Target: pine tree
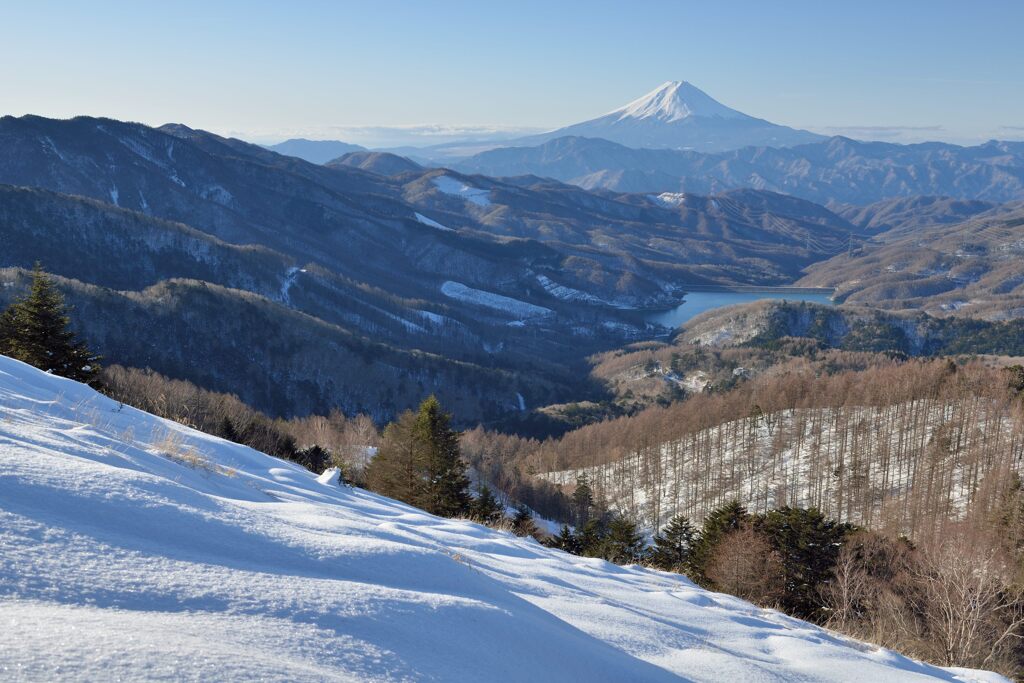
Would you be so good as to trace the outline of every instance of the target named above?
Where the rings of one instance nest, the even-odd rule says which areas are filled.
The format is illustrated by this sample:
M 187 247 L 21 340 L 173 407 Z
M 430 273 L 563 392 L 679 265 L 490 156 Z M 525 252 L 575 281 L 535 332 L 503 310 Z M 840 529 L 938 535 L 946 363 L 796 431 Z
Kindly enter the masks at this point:
M 590 518 L 590 511 L 593 504 L 593 492 L 586 475 L 582 474 L 577 477 L 575 490 L 572 497 L 577 527 L 582 528 L 587 524 Z
M 90 352 L 84 344 L 78 341 L 69 327 L 70 321 L 64 299 L 37 262 L 33 271 L 31 288 L 27 295 L 13 303 L 0 317 L 0 353 L 22 361 L 48 372 L 82 382 L 88 383 L 96 381 L 99 371 L 99 357 Z
M 469 483 L 458 445 L 458 435 L 450 428 L 450 416 L 444 413 L 436 397 L 430 397 L 422 403 L 417 414 L 407 410 L 385 429 L 377 455 L 367 467 L 366 476 L 368 486 L 374 491 L 403 501 L 437 515 L 452 517 L 469 513 L 470 509 Z
M 568 525 L 563 524 L 558 534 L 550 539 L 547 544 L 550 547 L 558 549 L 573 554 L 581 555 L 581 549 L 579 541 Z
M 486 485 L 481 485 L 477 496 L 472 502 L 470 508 L 470 514 L 472 518 L 484 524 L 493 525 L 500 521 L 503 516 L 503 509 L 502 507 Z
M 217 430 L 217 435 L 224 439 L 238 443 L 240 437 L 232 421 L 229 416 L 225 415 L 219 424 Z
M 450 517 L 468 513 L 470 503 L 469 484 L 459 447 L 457 434 L 450 426 L 450 415 L 444 412 L 436 397 L 430 396 L 420 405 L 415 425 L 415 437 L 426 453 L 427 487 L 423 508 L 433 514 Z
M 654 549 L 652 559 L 658 567 L 667 571 L 682 572 L 686 570 L 691 549 L 697 537 L 697 531 L 688 518 L 680 514 L 671 519 L 664 529 L 654 537 Z
M 606 560 L 619 564 L 633 564 L 641 561 L 644 557 L 645 545 L 643 536 L 639 531 L 637 524 L 626 516 L 616 515 L 608 525 L 608 532 L 603 543 L 603 555 Z
M 519 504 L 516 509 L 516 513 L 513 518 L 512 523 L 512 531 L 518 536 L 533 536 L 538 533 L 538 529 L 534 521 L 530 511 L 525 505 Z
M 805 618 L 816 617 L 821 605 L 821 589 L 830 578 L 843 542 L 854 529 L 851 525 L 827 518 L 816 509 L 793 508 L 786 506 L 757 517 L 754 528 L 767 539 L 781 558 L 785 579 L 781 601 L 782 608 L 789 613 Z
M 331 464 L 331 456 L 330 452 L 315 444 L 307 448 L 296 451 L 293 460 L 304 467 L 315 473 L 321 473 Z
M 738 530 L 749 523 L 749 515 L 745 507 L 738 502 L 734 500 L 714 510 L 705 518 L 700 535 L 691 548 L 688 560 L 691 578 L 699 582 L 706 582 L 704 571 L 718 543 L 730 532 Z
M 579 546 L 581 555 L 592 557 L 602 557 L 604 541 L 608 533 L 607 516 L 605 515 L 591 517 L 584 526 L 578 530 L 577 537 L 577 542 Z
M 377 454 L 367 465 L 365 475 L 368 488 L 378 493 L 422 508 L 426 485 L 426 465 L 424 449 L 420 447 L 415 436 L 416 413 L 407 410 L 400 414 L 396 420 L 388 425 L 383 432 Z

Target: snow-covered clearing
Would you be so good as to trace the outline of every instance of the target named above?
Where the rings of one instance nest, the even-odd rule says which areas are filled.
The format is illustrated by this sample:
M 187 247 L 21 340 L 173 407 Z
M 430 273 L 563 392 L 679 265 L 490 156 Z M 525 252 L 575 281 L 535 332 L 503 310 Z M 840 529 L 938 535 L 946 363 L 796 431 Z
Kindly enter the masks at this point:
M 465 521 L 441 519 L 371 493 L 339 486 L 333 472 L 319 477 L 295 465 L 120 405 L 85 387 L 0 356 L 0 677 L 9 680 L 395 681 L 617 681 L 1004 680 L 992 674 L 943 671 L 729 597 L 700 590 L 681 576 L 576 557 Z
M 446 194 L 458 196 L 479 206 L 488 206 L 492 203 L 489 198 L 489 190 L 482 189 L 473 187 L 461 181 L 446 175 L 444 175 L 433 178 L 433 182 L 440 191 Z
M 443 231 L 454 231 L 453 229 L 443 225 L 417 212 L 414 212 L 415 219 L 422 224 Z
M 564 285 L 560 285 L 544 275 L 537 275 L 536 278 L 538 282 L 548 293 L 557 298 L 566 301 L 577 301 L 591 303 L 602 303 L 600 299 L 590 294 Z
M 664 192 L 656 195 L 647 195 L 651 200 L 667 208 L 676 208 L 686 203 L 686 195 L 682 193 Z
M 525 302 L 506 296 L 469 287 L 463 284 L 452 281 L 445 281 L 441 287 L 441 292 L 449 298 L 502 311 L 518 318 L 538 317 L 548 315 L 552 313 L 550 309 Z
M 429 311 L 419 310 L 414 310 L 415 313 L 434 325 L 439 326 L 450 324 L 461 325 L 457 321 L 446 316 Z

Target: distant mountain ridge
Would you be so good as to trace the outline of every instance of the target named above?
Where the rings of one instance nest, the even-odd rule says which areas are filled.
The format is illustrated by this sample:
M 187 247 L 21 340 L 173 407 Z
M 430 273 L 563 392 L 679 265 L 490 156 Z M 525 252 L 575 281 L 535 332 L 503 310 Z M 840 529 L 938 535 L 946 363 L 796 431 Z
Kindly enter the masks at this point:
M 363 151 L 355 151 L 347 153 L 340 157 L 326 162 L 327 167 L 344 166 L 357 168 L 386 176 L 399 175 L 403 173 L 412 173 L 425 170 L 422 166 L 408 158 L 387 152 Z
M 367 149 L 359 145 L 333 140 L 311 140 L 300 138 L 287 140 L 283 142 L 266 146 L 266 148 L 283 155 L 297 157 L 316 164 L 323 164 L 352 152 L 364 151 Z
M 892 198 L 925 195 L 1002 203 L 1024 199 L 1024 142 L 990 142 L 969 148 L 938 142 L 907 145 L 878 142 L 861 142 L 841 136 L 788 148 L 763 146 L 718 153 L 673 150 L 633 149 L 607 140 L 581 137 L 560 137 L 532 147 L 508 147 L 484 152 L 451 164 L 460 171 L 501 177 L 523 175 L 549 177 L 593 190 L 604 189 L 622 192 L 676 192 L 708 194 L 746 187 L 794 195 L 814 202 L 864 205 Z

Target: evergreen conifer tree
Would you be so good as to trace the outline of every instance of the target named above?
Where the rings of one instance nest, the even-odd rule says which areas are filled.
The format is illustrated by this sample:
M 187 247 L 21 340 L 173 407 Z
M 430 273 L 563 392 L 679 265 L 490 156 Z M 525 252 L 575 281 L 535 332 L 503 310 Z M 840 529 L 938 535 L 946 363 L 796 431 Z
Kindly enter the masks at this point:
M 240 437 L 237 430 L 229 416 L 225 415 L 219 424 L 217 430 L 217 435 L 224 439 L 237 443 Z
M 603 543 L 603 555 L 606 560 L 619 564 L 632 564 L 641 561 L 644 556 L 645 546 L 644 539 L 635 522 L 627 517 L 617 514 L 610 522 L 608 526 L 608 532 Z
M 513 532 L 518 536 L 532 536 L 538 533 L 538 529 L 534 521 L 530 511 L 525 505 L 519 504 L 516 509 L 516 513 L 513 518 L 512 522 Z
M 99 357 L 90 352 L 84 344 L 78 341 L 69 327 L 68 309 L 62 296 L 37 262 L 33 271 L 31 288 L 26 296 L 14 302 L 0 317 L 0 353 L 22 361 L 48 372 L 81 382 L 90 383 L 96 380 L 99 370 Z
M 734 500 L 714 510 L 705 518 L 700 535 L 693 545 L 689 554 L 688 563 L 691 572 L 690 577 L 696 581 L 701 582 L 707 582 L 704 572 L 715 548 L 725 535 L 732 531 L 738 530 L 749 523 L 749 515 L 745 507 L 738 502 Z
M 425 450 L 426 475 L 427 483 L 423 508 L 433 514 L 450 517 L 468 513 L 470 504 L 469 481 L 465 474 L 465 465 L 462 460 L 458 442 L 458 435 L 450 426 L 450 416 L 444 412 L 436 397 L 430 396 L 420 404 L 415 424 L 415 437 L 420 447 Z
M 437 515 L 452 517 L 469 513 L 470 505 L 469 483 L 458 445 L 458 435 L 450 428 L 450 416 L 445 414 L 436 398 L 431 396 L 420 405 L 418 412 L 405 411 L 397 420 L 385 429 L 377 455 L 370 463 L 366 471 L 367 484 L 374 491 L 403 501 Z
M 574 554 L 580 554 L 581 550 L 578 538 L 566 524 L 563 524 L 558 534 L 550 539 L 548 543 L 549 547 L 559 549 Z
M 331 463 L 331 455 L 329 452 L 318 445 L 314 444 L 308 448 L 297 450 L 293 459 L 297 463 L 318 474 L 323 472 Z
M 590 511 L 593 504 L 593 492 L 586 475 L 582 474 L 577 477 L 576 484 L 576 488 L 572 495 L 574 511 L 577 527 L 582 528 L 587 524 L 590 518 Z
M 757 517 L 754 528 L 765 537 L 781 557 L 785 580 L 781 599 L 783 610 L 806 619 L 816 617 L 820 608 L 820 592 L 825 583 L 830 580 L 841 547 L 846 538 L 854 529 L 851 525 L 827 518 L 816 509 L 793 508 L 786 506 Z
M 580 554 L 585 556 L 596 557 L 602 556 L 604 540 L 608 532 L 606 515 L 591 517 L 587 522 L 577 533 L 577 542 L 580 549 Z
M 664 529 L 653 538 L 655 547 L 652 559 L 658 567 L 667 571 L 684 572 L 687 568 L 689 555 L 697 536 L 697 531 L 688 518 L 682 515 L 677 515 L 671 519 Z
M 486 485 L 481 485 L 477 496 L 472 502 L 470 508 L 470 514 L 472 518 L 484 524 L 492 525 L 501 520 L 503 516 L 503 511 L 502 507 Z

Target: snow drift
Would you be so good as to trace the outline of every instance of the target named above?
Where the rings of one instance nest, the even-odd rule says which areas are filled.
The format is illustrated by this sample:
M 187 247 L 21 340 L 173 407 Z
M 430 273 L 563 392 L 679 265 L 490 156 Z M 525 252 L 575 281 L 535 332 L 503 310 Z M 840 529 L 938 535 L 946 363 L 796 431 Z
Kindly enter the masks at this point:
M 85 387 L 0 356 L 0 624 L 0 677 L 7 679 L 377 680 L 532 680 L 536 681 L 789 680 L 1003 680 L 994 674 L 931 667 L 727 596 L 705 592 L 680 576 L 575 557 L 468 522 L 441 519 L 365 491 L 343 488 L 331 472 L 319 477 L 294 465 L 121 405 Z

